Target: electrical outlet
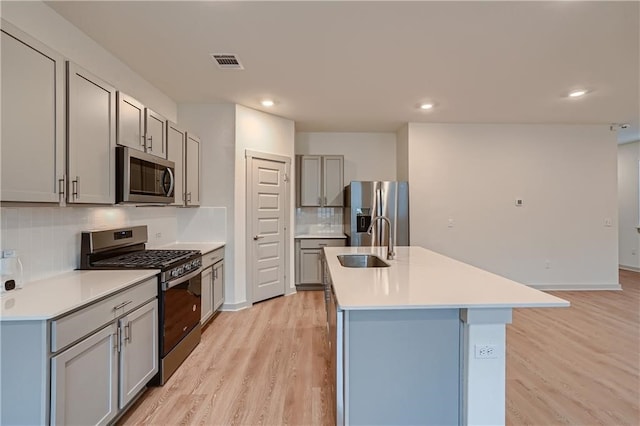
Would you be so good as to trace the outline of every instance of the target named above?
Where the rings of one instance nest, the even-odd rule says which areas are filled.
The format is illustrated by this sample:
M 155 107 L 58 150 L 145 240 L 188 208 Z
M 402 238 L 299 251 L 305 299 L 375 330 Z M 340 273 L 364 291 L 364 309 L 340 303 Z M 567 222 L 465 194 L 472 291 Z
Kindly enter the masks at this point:
M 455 224 L 455 222 L 453 218 L 449 218 L 447 224 L 448 228 L 453 228 Z
M 16 257 L 16 250 L 12 249 L 4 249 L 1 254 L 3 258 L 11 258 Z
M 607 227 L 612 227 L 613 222 L 611 218 L 605 218 L 604 221 L 604 226 Z
M 155 235 L 155 238 L 158 239 L 162 238 L 162 234 L 161 232 L 157 232 Z
M 475 359 L 493 359 L 498 358 L 498 354 L 497 345 L 491 344 L 477 345 L 477 343 L 474 347 L 475 351 Z
M 551 269 L 551 261 L 549 260 L 545 260 L 545 269 Z

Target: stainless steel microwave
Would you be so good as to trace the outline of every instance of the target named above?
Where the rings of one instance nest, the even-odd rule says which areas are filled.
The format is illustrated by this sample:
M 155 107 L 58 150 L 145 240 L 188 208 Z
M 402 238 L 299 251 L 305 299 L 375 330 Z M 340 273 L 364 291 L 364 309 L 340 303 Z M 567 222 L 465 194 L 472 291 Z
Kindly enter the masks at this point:
M 152 155 L 126 147 L 118 146 L 116 150 L 116 203 L 128 203 L 141 204 L 145 203 L 164 204 L 173 203 L 175 199 L 174 192 L 175 179 L 174 178 L 175 166 L 174 162 Z

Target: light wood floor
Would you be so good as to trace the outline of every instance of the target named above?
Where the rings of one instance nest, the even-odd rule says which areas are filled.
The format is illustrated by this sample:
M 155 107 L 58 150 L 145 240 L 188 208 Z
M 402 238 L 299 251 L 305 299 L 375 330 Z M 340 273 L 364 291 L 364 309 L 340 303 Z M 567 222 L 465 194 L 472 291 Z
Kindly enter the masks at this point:
M 178 371 L 162 388 L 150 388 L 119 424 L 214 425 L 296 425 L 332 424 L 332 404 L 329 400 L 324 302 L 321 292 L 300 292 L 295 295 L 273 299 L 239 312 L 223 312 L 205 329 L 201 343 Z M 559 292 L 553 293 L 571 301 L 572 307 L 563 309 L 514 309 L 513 324 L 507 326 L 507 425 L 636 425 L 640 424 L 639 402 L 640 396 L 640 274 L 621 271 L 622 292 Z

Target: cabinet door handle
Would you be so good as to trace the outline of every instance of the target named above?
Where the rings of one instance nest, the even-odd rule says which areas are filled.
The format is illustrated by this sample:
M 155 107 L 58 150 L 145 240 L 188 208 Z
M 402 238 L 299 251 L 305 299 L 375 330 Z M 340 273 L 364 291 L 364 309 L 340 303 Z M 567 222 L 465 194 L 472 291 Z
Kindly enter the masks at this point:
M 318 202 L 317 200 L 318 205 L 321 205 L 322 203 L 322 197 L 318 197 Z
M 125 339 L 123 340 L 130 342 L 132 341 L 132 337 L 131 322 L 128 322 L 126 326 L 125 327 Z
M 147 148 L 148 150 L 152 151 L 153 149 L 153 142 L 152 137 L 153 139 L 152 135 L 148 137 L 149 144 Z
M 79 198 L 79 178 L 80 177 L 76 176 L 75 180 L 72 181 L 72 198 L 75 199 Z
M 191 202 L 191 192 L 188 192 L 187 195 L 187 200 L 185 201 L 190 202 Z
M 140 138 L 140 145 L 144 147 L 145 147 L 146 141 L 145 135 L 142 135 L 141 133 Z
M 256 235 L 253 237 L 254 241 L 256 241 L 265 237 L 257 235 Z
M 325 195 L 324 200 L 324 204 L 326 207 L 327 203 L 327 198 Z
M 59 187 L 58 185 L 58 192 L 61 199 L 64 199 L 65 191 L 65 177 L 64 177 L 58 180 Z
M 116 346 L 117 352 L 121 352 L 121 331 L 120 327 L 117 327 L 116 332 Z
M 218 273 L 217 275 L 218 270 L 216 269 L 213 270 L 214 279 L 217 279 L 218 277 Z

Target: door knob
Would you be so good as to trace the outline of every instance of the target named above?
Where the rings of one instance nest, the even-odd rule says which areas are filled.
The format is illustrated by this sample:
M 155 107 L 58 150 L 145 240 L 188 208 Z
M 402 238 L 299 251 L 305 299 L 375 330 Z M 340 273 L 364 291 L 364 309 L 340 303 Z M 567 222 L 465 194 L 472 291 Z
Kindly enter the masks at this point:
M 252 238 L 257 241 L 258 240 L 264 238 L 263 236 L 259 236 L 257 235 Z

